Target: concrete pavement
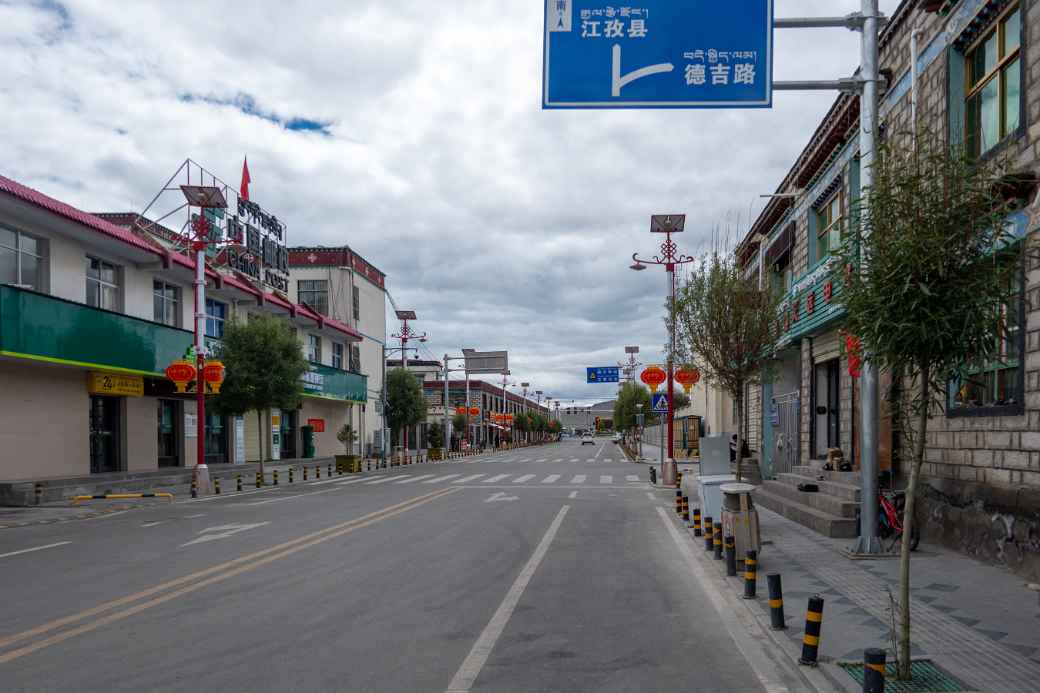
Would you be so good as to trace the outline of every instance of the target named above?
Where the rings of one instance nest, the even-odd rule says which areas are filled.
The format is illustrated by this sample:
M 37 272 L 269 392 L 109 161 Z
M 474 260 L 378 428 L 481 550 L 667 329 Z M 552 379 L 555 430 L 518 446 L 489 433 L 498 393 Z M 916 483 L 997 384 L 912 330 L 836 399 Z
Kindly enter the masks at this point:
M 215 690 L 246 691 L 635 691 L 803 691 L 796 670 L 758 680 L 766 653 L 754 636 L 730 632 L 715 598 L 693 580 L 679 540 L 657 510 L 669 502 L 668 492 L 648 487 L 645 466 L 629 464 L 611 442 L 598 439 L 595 448 L 568 442 L 455 461 L 296 484 L 260 492 L 188 501 L 74 522 L 0 531 L 0 569 L 5 577 L 5 608 L 0 630 L 0 676 L 4 690 L 155 691 Z

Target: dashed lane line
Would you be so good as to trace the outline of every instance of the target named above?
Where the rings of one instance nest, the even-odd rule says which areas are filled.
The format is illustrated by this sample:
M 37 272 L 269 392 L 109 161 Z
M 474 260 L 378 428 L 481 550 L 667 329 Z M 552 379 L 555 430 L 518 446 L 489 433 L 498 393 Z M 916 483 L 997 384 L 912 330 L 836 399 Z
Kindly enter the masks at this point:
M 513 480 L 513 483 L 525 483 L 536 476 L 533 474 L 525 474 L 527 475 L 522 475 Z
M 483 483 L 496 483 L 511 476 L 511 474 L 500 474 L 488 478 L 483 481 Z
M 64 541 L 40 546 L 0 554 L 0 558 L 4 558 L 34 552 L 66 545 L 71 543 L 71 541 Z
M 562 477 L 558 474 L 548 475 L 545 479 L 543 479 L 541 483 L 546 484 L 554 483 Z
M 586 475 L 575 475 L 570 483 L 574 484 L 579 483 L 584 483 L 586 480 Z

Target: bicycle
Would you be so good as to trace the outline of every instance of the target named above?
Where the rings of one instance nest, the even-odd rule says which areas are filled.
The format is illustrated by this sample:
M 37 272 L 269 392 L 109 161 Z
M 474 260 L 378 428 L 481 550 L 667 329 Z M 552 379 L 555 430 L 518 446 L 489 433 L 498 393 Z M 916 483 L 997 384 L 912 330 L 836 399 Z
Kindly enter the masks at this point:
M 892 552 L 901 544 L 903 533 L 902 517 L 905 506 L 905 492 L 901 491 L 885 492 L 879 488 L 878 495 L 879 508 L 878 519 L 878 536 L 883 548 L 888 552 Z M 920 541 L 920 532 L 916 524 L 911 526 L 910 541 L 910 551 L 916 551 Z

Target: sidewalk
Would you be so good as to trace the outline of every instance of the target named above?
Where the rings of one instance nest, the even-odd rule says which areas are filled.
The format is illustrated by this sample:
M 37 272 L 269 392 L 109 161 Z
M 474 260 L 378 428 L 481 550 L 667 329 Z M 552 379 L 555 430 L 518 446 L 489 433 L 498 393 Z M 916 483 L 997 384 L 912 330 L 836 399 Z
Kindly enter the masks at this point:
M 1040 678 L 1040 594 L 1027 588 L 1024 582 L 1001 568 L 987 565 L 943 548 L 922 544 L 911 560 L 911 614 L 913 657 L 927 657 L 942 669 L 960 679 L 970 689 L 989 692 L 1028 693 L 1037 691 Z M 781 573 L 787 630 L 770 632 L 779 645 L 794 657 L 799 656 L 808 597 L 818 594 L 825 599 L 820 647 L 821 670 L 835 683 L 852 692 L 861 688 L 836 661 L 862 662 L 864 648 L 879 647 L 888 650 L 888 661 L 893 663 L 890 598 L 898 595 L 898 559 L 851 560 L 841 553 L 851 540 L 826 538 L 765 508 L 758 508 L 763 545 L 759 558 L 759 579 L 755 607 L 768 623 L 768 599 L 765 575 Z M 724 575 L 724 561 L 715 561 L 702 548 L 699 557 Z M 697 495 L 693 477 L 683 481 L 692 506 Z M 728 578 L 735 591 L 743 590 L 743 580 Z

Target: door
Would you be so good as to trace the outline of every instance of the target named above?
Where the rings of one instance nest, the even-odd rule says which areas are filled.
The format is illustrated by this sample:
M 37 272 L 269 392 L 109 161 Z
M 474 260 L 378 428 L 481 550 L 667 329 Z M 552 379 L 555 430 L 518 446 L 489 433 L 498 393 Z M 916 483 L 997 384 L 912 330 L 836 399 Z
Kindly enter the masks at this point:
M 834 359 L 815 365 L 814 422 L 815 444 L 814 457 L 818 459 L 826 458 L 829 447 L 839 447 L 840 400 L 839 359 Z
M 90 397 L 89 414 L 90 472 L 94 474 L 117 472 L 121 470 L 120 449 L 120 413 L 121 398 L 95 395 Z
M 281 459 L 293 459 L 299 457 L 297 453 L 297 441 L 298 411 L 294 410 L 283 411 L 280 424 L 281 428 Z
M 180 419 L 178 401 L 158 399 L 157 404 L 158 467 L 175 467 L 180 466 L 180 459 L 178 447 L 179 433 L 177 429 L 177 424 Z
M 800 395 L 797 390 L 774 398 L 771 404 L 771 419 L 770 423 L 773 430 L 773 475 L 793 472 L 793 466 L 797 465 L 800 452 Z

